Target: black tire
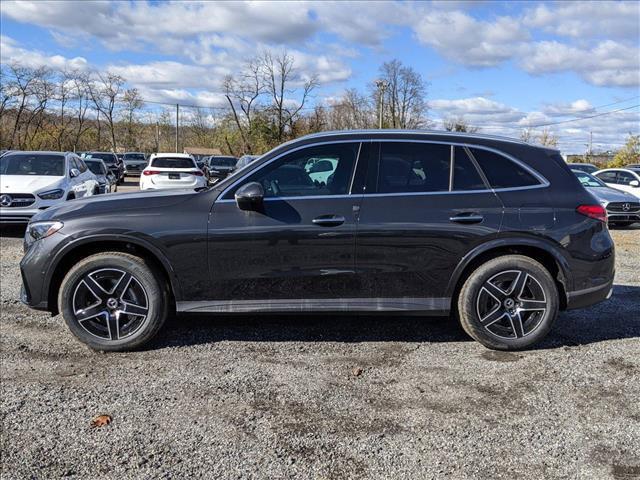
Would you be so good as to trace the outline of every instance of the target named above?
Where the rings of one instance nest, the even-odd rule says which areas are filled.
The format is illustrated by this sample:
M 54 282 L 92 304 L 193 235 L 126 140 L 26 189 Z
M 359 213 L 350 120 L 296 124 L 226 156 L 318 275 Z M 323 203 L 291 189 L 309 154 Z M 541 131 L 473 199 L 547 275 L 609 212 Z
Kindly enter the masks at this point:
M 544 338 L 550 330 L 557 317 L 559 308 L 559 296 L 557 287 L 551 275 L 543 265 L 529 257 L 518 255 L 507 255 L 490 260 L 473 271 L 464 283 L 458 297 L 457 307 L 460 324 L 467 334 L 487 348 L 498 350 L 517 350 L 527 348 Z M 522 288 L 519 282 L 524 282 Z
M 168 285 L 156 271 L 142 259 L 133 255 L 119 252 L 107 252 L 90 256 L 82 260 L 69 270 L 62 282 L 58 296 L 59 310 L 72 333 L 82 342 L 94 350 L 107 351 L 126 351 L 138 348 L 150 341 L 158 332 L 166 320 L 169 302 Z M 83 322 L 78 319 L 80 312 L 88 317 Z M 125 313 L 130 310 L 141 314 Z M 118 307 L 111 305 L 113 299 Z M 120 294 L 120 286 L 125 289 Z M 87 305 L 81 304 L 84 299 Z

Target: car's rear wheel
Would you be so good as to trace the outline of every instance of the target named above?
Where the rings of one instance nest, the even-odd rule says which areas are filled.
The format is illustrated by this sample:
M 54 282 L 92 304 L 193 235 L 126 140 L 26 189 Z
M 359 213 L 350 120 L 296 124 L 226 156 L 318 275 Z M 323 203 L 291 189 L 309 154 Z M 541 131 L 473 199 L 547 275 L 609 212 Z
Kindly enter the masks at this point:
M 58 298 L 59 309 L 72 333 L 81 341 L 93 349 L 105 351 L 127 351 L 141 346 L 154 337 L 165 321 L 167 314 L 168 297 L 166 283 L 156 271 L 142 259 L 133 255 L 119 252 L 108 252 L 90 256 L 77 263 L 67 274 L 62 282 Z
M 559 299 L 558 290 L 552 277 L 546 268 L 538 262 L 528 257 L 520 255 L 507 255 L 490 260 L 473 271 L 464 283 L 458 298 L 458 314 L 463 329 L 473 338 L 488 348 L 500 350 L 515 350 L 527 348 L 539 341 L 547 335 L 557 317 L 559 308 Z

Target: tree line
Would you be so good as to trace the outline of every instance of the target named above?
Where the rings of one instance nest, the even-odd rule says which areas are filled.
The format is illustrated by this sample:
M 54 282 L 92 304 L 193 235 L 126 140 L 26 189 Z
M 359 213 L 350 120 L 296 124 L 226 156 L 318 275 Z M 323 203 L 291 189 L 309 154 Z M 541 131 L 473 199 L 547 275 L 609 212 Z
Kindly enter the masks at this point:
M 329 130 L 378 128 L 381 117 L 383 128 L 423 128 L 429 125 L 427 103 L 427 83 L 418 72 L 396 60 L 381 64 L 379 78 L 371 81 L 364 91 L 349 89 L 325 106 L 314 103 L 319 84 L 318 76 L 306 74 L 299 69 L 293 56 L 286 52 L 263 51 L 245 62 L 240 69 L 222 80 L 225 107 L 180 107 L 178 144 L 180 149 L 186 146 L 216 148 L 233 155 L 262 153 L 285 141 L 305 134 Z M 158 107 L 155 102 L 147 102 L 136 88 L 127 88 L 127 79 L 110 72 L 59 69 L 48 67 L 34 68 L 16 63 L 0 66 L 0 149 L 77 151 L 98 150 L 125 151 L 175 151 L 176 125 L 176 107 L 168 104 Z M 384 83 L 384 88 L 376 87 L 376 81 Z

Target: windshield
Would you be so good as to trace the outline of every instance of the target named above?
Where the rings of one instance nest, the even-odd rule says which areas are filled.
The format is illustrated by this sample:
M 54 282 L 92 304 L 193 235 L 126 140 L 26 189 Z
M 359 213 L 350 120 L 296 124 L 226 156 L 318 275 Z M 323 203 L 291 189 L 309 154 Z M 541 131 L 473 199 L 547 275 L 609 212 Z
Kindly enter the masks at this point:
M 87 158 L 97 158 L 103 160 L 105 163 L 110 164 L 116 163 L 116 157 L 114 154 L 108 153 L 89 153 L 88 155 L 87 153 Z
M 34 154 L 8 154 L 0 157 L 0 175 L 19 175 L 64 176 L 65 158 L 60 155 Z
M 156 158 L 152 160 L 151 166 L 159 168 L 192 168 L 196 167 L 193 160 L 189 158 L 169 157 L 162 157 L 160 158 Z
M 92 172 L 97 175 L 103 175 L 106 173 L 102 162 L 87 160 L 89 159 L 85 159 L 85 163 L 91 172 Z
M 210 160 L 210 164 L 214 166 L 234 167 L 237 163 L 237 159 L 233 157 L 215 157 Z
M 124 154 L 124 160 L 126 160 L 146 161 L 145 155 L 141 153 L 128 153 Z
M 607 187 L 603 182 L 592 175 L 588 173 L 580 171 L 574 171 L 579 180 L 584 187 Z

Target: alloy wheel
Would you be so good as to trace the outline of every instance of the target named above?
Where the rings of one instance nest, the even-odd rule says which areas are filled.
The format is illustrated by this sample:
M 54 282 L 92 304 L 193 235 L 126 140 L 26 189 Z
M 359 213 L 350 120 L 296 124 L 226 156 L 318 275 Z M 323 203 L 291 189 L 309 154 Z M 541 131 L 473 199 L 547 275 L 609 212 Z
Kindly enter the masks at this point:
M 547 299 L 541 283 L 531 274 L 521 270 L 507 270 L 497 274 L 486 280 L 479 291 L 476 303 L 477 314 L 482 326 L 492 334 L 501 338 L 522 338 L 532 333 L 540 324 L 544 317 L 547 310 Z
M 113 268 L 103 268 L 86 273 L 78 283 L 73 293 L 73 310 L 75 318 L 81 327 L 93 336 L 112 341 L 124 339 L 134 334 L 146 321 L 149 311 L 149 304 L 147 294 L 141 283 L 132 275 L 125 271 Z

